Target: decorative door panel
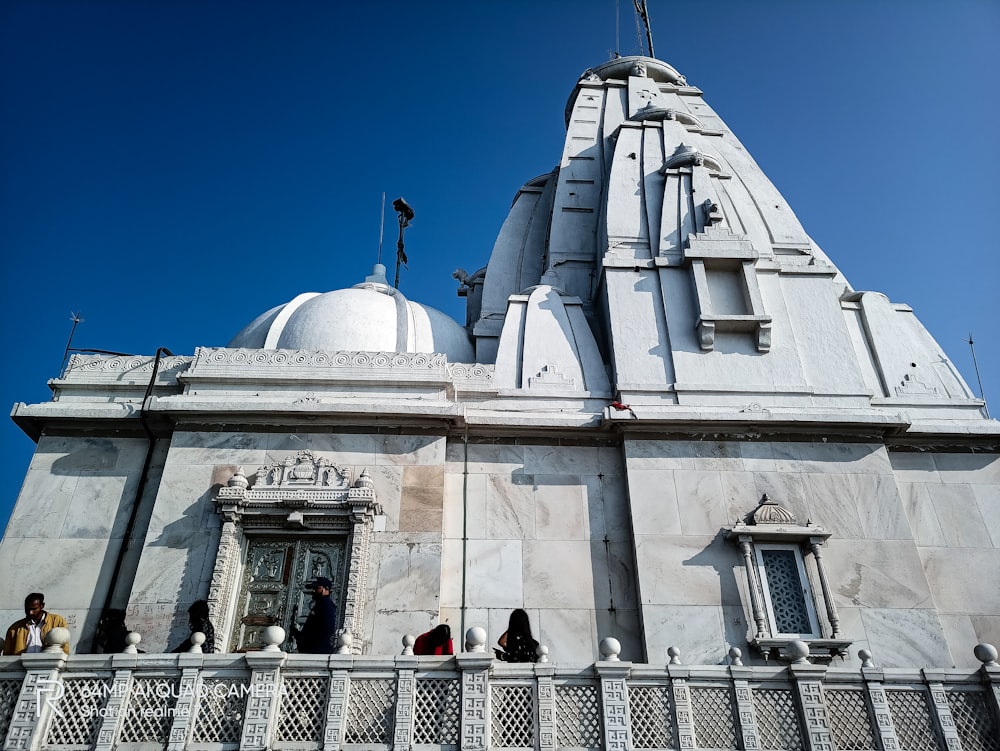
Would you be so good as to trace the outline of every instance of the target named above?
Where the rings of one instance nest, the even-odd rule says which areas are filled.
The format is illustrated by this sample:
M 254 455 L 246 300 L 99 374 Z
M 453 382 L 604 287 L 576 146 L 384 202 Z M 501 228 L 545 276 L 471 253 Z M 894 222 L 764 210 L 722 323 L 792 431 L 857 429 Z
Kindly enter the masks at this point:
M 346 554 L 346 538 L 315 540 L 295 540 L 275 538 L 249 539 L 244 573 L 238 600 L 238 612 L 231 640 L 233 651 L 242 652 L 263 648 L 262 633 L 267 626 L 278 625 L 284 629 L 288 637 L 282 650 L 295 651 L 291 635 L 293 619 L 298 628 L 305 622 L 311 602 L 311 594 L 306 591 L 306 584 L 319 576 L 325 576 L 334 583 L 331 595 L 338 604 L 338 612 L 342 612 Z

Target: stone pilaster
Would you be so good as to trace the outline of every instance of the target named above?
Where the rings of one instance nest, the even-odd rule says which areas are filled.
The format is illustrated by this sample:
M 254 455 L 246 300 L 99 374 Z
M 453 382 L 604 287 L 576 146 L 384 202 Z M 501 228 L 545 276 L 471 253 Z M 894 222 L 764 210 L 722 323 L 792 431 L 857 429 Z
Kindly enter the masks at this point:
M 280 694 L 280 668 L 284 664 L 286 655 L 279 651 L 268 651 L 247 652 L 245 658 L 252 671 L 250 680 L 240 744 L 241 749 L 253 751 L 262 751 L 269 747 L 269 740 L 273 735 L 276 724 Z
M 353 658 L 348 655 L 333 655 L 330 659 L 330 671 L 327 713 L 325 727 L 323 747 L 324 751 L 337 751 L 341 750 L 346 715 L 349 689 L 349 671 L 353 663 Z
M 21 654 L 21 660 L 26 672 L 19 695 L 14 706 L 6 741 L 3 747 L 5 751 L 10 750 L 26 751 L 40 746 L 50 722 L 53 708 L 64 692 L 61 676 L 66 664 L 66 655 L 61 652 L 57 653 Z
M 136 656 L 122 654 L 113 656 L 112 663 L 115 671 L 113 677 L 108 698 L 105 707 L 105 712 L 98 733 L 94 751 L 112 751 L 115 746 L 115 742 L 123 725 L 129 702 L 132 683 L 132 671 L 136 663 Z
M 747 751 L 757 751 L 760 747 L 752 694 L 749 683 L 752 672 L 751 668 L 733 666 L 729 668 L 733 684 L 739 728 L 743 741 L 743 748 Z
M 461 725 L 460 748 L 464 751 L 481 751 L 487 748 L 489 743 L 490 723 L 489 674 L 494 658 L 479 654 L 460 654 L 456 658 L 462 674 Z
M 168 743 L 167 751 L 184 751 L 193 728 L 194 720 L 194 711 L 197 704 L 197 698 L 201 683 L 200 678 L 201 667 L 203 663 L 203 655 L 193 654 L 181 654 L 178 658 L 178 665 L 181 670 L 181 674 L 177 689 L 179 694 L 174 709 Z
M 667 668 L 676 719 L 677 743 L 680 750 L 697 748 L 697 743 L 691 694 L 688 684 L 689 670 L 682 666 L 668 664 Z
M 805 723 L 804 729 L 807 746 L 810 751 L 835 751 L 834 741 L 822 689 L 822 684 L 827 671 L 826 666 L 807 664 L 792 664 L 790 668 L 797 692 Z
M 926 670 L 922 671 L 926 683 L 929 689 L 935 713 L 937 725 L 949 751 L 963 751 L 960 737 L 952 715 L 943 684 L 944 674 L 939 671 Z
M 617 661 L 600 661 L 595 664 L 595 670 L 600 678 L 603 713 L 604 748 L 608 751 L 625 751 L 632 747 L 628 698 L 627 679 L 631 671 L 631 664 Z
M 899 747 L 898 739 L 893 725 L 891 713 L 883 684 L 884 675 L 881 670 L 873 667 L 862 667 L 862 674 L 864 678 L 868 699 L 875 719 L 876 731 L 879 735 L 883 751 L 898 751 Z
M 556 747 L 556 718 L 555 689 L 553 680 L 554 668 L 551 664 L 536 664 L 535 669 L 537 684 L 538 710 L 539 746 L 540 751 L 553 751 Z
M 415 672 L 417 658 L 410 656 L 402 656 L 396 659 L 397 671 L 397 688 L 395 710 L 394 737 L 393 746 L 395 751 L 410 751 L 414 729 L 413 725 L 414 721 L 416 683 Z

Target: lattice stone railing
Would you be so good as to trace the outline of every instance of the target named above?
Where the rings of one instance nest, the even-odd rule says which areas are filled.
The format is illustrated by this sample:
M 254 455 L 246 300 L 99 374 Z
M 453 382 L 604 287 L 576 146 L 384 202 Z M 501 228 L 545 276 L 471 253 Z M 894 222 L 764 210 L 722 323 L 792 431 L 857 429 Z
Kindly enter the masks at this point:
M 731 666 L 684 666 L 674 649 L 666 666 L 618 661 L 615 649 L 605 649 L 602 660 L 591 665 L 499 663 L 481 650 L 443 657 L 284 654 L 274 649 L 244 654 L 139 654 L 63 656 L 62 651 L 0 658 L 0 735 L 4 749 L 166 749 L 171 751 L 223 749 L 336 749 L 340 751 L 484 751 L 488 749 L 608 749 L 738 749 L 758 751 L 1000 751 L 1000 670 L 993 647 L 978 645 L 979 669 L 881 669 L 863 651 L 860 670 L 813 665 L 803 653 L 791 664 L 765 668 L 743 666 L 735 649 Z

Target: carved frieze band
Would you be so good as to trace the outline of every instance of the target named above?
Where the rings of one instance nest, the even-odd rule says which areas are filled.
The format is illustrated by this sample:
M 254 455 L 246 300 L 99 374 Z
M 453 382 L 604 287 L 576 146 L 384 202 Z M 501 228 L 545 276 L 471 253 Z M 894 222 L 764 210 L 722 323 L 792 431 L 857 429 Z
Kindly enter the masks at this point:
M 380 369 L 389 367 L 413 369 L 443 369 L 447 363 L 447 355 L 440 353 L 350 352 L 346 351 L 333 352 L 306 350 L 276 350 L 229 348 L 197 348 L 191 372 L 195 376 L 198 368 L 209 366 L 251 366 L 259 368 L 299 366 L 317 368 L 361 368 Z

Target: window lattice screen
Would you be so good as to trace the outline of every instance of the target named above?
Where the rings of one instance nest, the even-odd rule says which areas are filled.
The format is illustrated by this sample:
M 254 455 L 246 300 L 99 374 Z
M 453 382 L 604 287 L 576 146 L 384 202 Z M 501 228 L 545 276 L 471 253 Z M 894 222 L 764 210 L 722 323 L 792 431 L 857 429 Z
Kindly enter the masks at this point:
M 138 676 L 134 678 L 128 698 L 123 721 L 120 742 L 140 743 L 145 742 L 165 744 L 168 740 L 179 689 L 179 679 L 175 677 L 152 677 Z
M 225 743 L 238 743 L 241 737 L 242 723 L 247 697 L 247 680 L 243 678 L 205 678 L 201 684 L 198 695 L 196 715 L 192 738 L 192 742 Z
M 323 677 L 297 677 L 283 680 L 277 727 L 275 737 L 277 741 L 321 743 L 326 715 L 328 679 Z
M 391 744 L 394 728 L 395 679 L 356 679 L 351 681 L 346 724 L 345 743 L 374 744 Z
M 59 712 L 55 712 L 45 741 L 46 745 L 60 747 L 84 746 L 90 747 L 94 742 L 102 721 L 100 714 L 108 698 L 109 680 L 99 678 L 76 678 L 64 680 L 62 684 L 63 694 L 54 707 Z M 52 693 L 53 698 L 58 694 Z
M 461 691 L 460 682 L 456 679 L 423 679 L 417 681 L 415 699 L 413 744 L 457 745 L 459 741 L 461 721 Z
M 600 708 L 597 687 L 593 685 L 565 684 L 556 684 L 554 694 L 556 710 L 556 732 L 557 746 L 562 747 L 589 748 L 595 749 L 601 747 Z
M 851 689 L 826 689 L 823 693 L 828 710 L 828 715 L 831 731 L 834 737 L 837 749 L 841 751 L 873 751 L 878 748 L 863 691 Z
M 812 630 L 796 556 L 792 550 L 763 550 L 760 555 L 764 565 L 767 584 L 777 632 L 784 634 L 810 634 Z
M 887 690 L 886 695 L 900 747 L 908 751 L 941 751 L 933 725 L 929 698 L 926 692 L 921 690 Z
M 534 748 L 534 738 L 535 732 L 533 690 L 531 685 L 493 685 L 491 689 L 491 734 L 493 746 L 503 748 Z
M 694 728 L 699 748 L 728 749 L 738 749 L 737 734 L 730 691 L 726 688 L 691 687 L 691 696 L 693 711 Z
M 760 749 L 771 749 L 789 751 L 797 751 L 803 748 L 803 742 L 794 700 L 791 690 L 785 689 L 767 689 L 755 688 L 752 692 L 760 745 Z
M 632 684 L 629 688 L 629 697 L 631 729 L 634 747 L 640 749 L 675 749 L 672 724 L 671 694 L 669 686 L 663 686 Z
M 980 691 L 961 691 L 953 690 L 946 693 L 954 722 L 964 749 L 980 751 L 1000 751 L 1000 729 L 987 704 L 987 695 Z

